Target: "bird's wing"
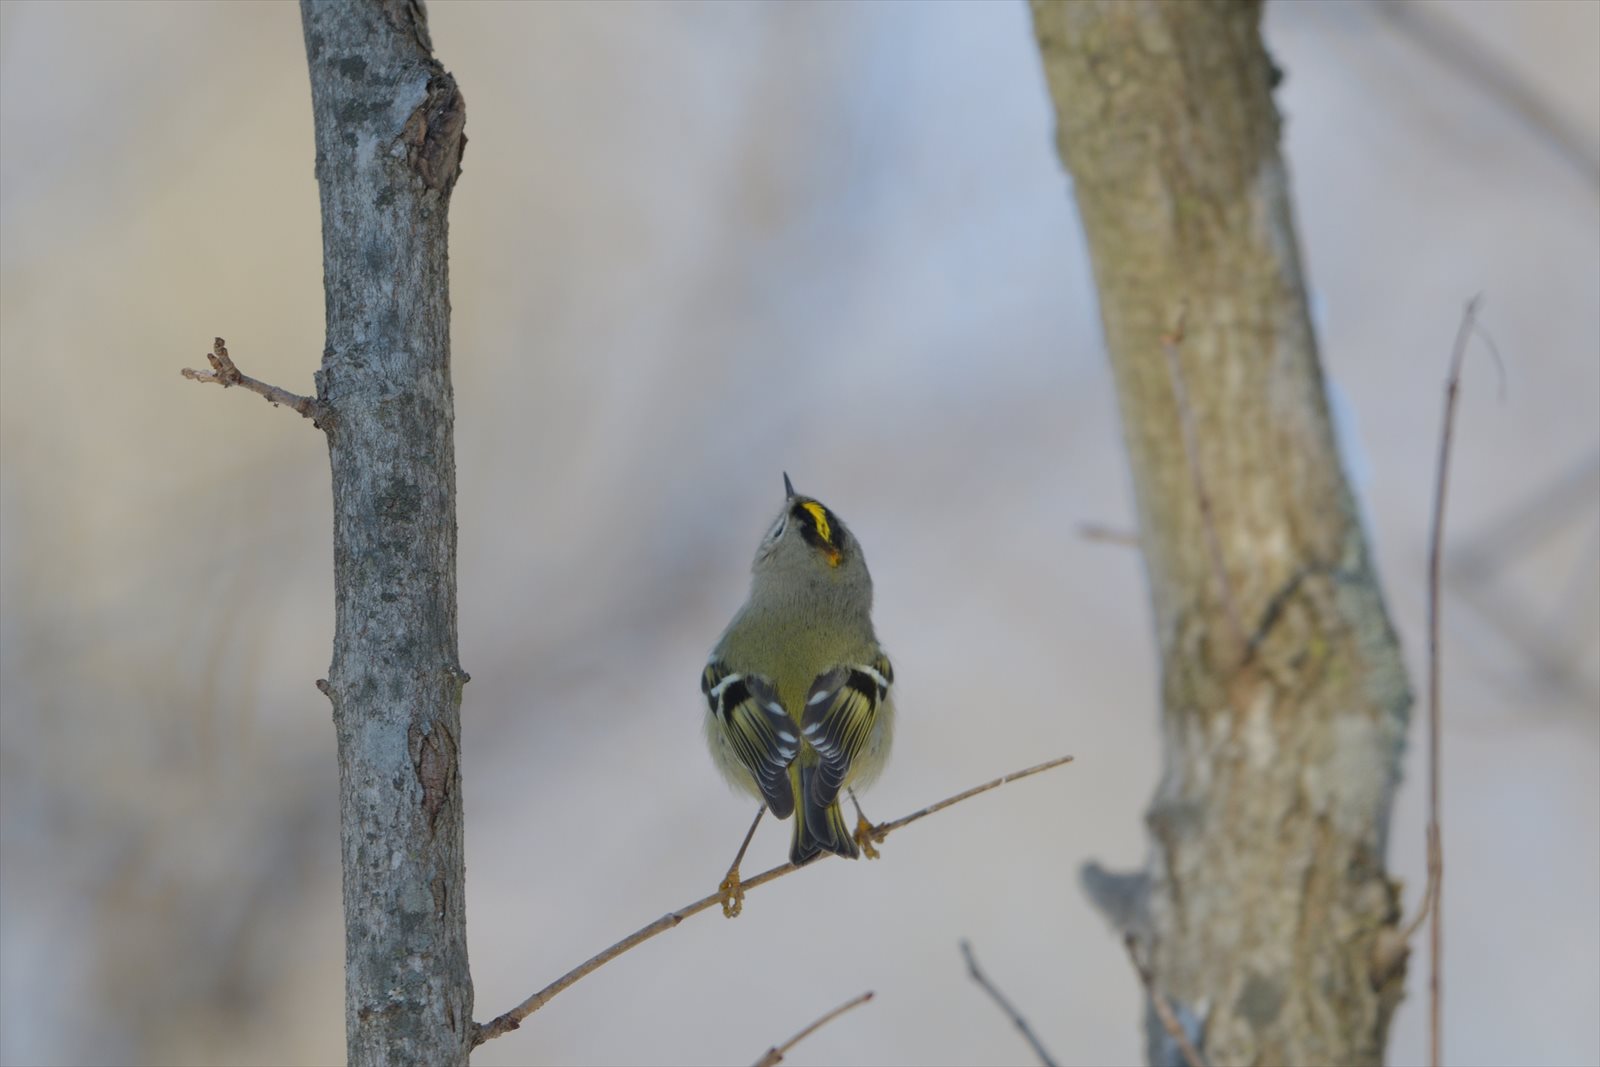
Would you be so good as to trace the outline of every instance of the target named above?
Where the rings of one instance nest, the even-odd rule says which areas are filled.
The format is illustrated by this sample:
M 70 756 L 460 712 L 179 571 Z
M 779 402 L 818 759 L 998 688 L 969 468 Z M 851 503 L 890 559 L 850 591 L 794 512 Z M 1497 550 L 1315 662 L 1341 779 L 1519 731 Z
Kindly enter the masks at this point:
M 852 765 L 872 734 L 893 679 L 893 670 L 886 656 L 879 654 L 871 664 L 839 666 L 818 677 L 809 691 L 801 723 L 801 735 L 819 755 L 818 771 L 810 777 L 808 800 L 819 807 L 832 804 L 845 784 Z
M 772 814 L 782 820 L 793 812 L 794 798 L 788 770 L 799 749 L 795 723 L 784 710 L 770 681 L 760 675 L 730 671 L 718 660 L 712 659 L 703 671 L 702 688 L 711 711 L 722 722 L 738 760 L 751 774 Z

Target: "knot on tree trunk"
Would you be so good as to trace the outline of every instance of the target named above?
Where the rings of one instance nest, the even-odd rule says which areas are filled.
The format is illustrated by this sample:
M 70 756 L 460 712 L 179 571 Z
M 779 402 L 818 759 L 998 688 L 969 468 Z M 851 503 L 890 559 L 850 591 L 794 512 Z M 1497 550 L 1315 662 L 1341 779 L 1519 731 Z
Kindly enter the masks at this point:
M 461 172 L 460 165 L 467 139 L 464 132 L 466 115 L 464 99 L 452 75 L 444 71 L 429 80 L 425 99 L 411 114 L 402 131 L 401 139 L 407 147 L 407 161 L 429 188 L 447 197 Z

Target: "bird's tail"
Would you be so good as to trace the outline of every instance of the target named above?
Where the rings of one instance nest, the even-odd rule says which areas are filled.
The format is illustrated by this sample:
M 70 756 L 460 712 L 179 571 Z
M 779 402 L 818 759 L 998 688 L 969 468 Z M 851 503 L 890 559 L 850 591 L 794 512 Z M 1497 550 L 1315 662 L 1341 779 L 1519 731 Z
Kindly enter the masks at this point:
M 804 864 L 824 850 L 853 859 L 858 857 L 858 847 L 841 811 L 837 794 L 825 804 L 814 793 L 815 767 L 801 767 L 798 802 L 795 807 L 790 859 L 796 865 Z

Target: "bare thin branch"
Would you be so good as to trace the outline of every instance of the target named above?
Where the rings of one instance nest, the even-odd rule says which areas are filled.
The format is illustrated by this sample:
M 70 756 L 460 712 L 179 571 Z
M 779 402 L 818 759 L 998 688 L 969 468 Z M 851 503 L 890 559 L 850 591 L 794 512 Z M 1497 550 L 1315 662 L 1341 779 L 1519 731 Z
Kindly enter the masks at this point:
M 1010 1019 L 1028 1043 L 1044 1067 L 1057 1067 L 1057 1062 L 1042 1044 L 1027 1021 L 997 987 L 993 985 L 979 967 L 969 941 L 961 940 L 960 947 L 967 965 L 969 975 Z
M 183 377 L 197 382 L 218 384 L 225 388 L 239 386 L 259 395 L 275 406 L 286 406 L 319 425 L 327 413 L 325 406 L 314 398 L 295 394 L 245 375 L 234 364 L 221 337 L 216 337 L 212 351 L 206 355 L 212 369 L 208 371 L 185 368 L 181 371 Z
M 1466 304 L 1454 343 L 1447 378 L 1432 508 L 1427 577 L 1428 629 L 1428 818 L 1426 829 L 1427 882 L 1417 914 L 1394 935 L 1385 935 L 1375 944 L 1375 975 L 1392 974 L 1403 961 L 1413 938 L 1431 916 L 1435 921 L 1430 927 L 1429 1029 L 1430 1062 L 1437 1067 L 1441 1059 L 1442 1010 L 1439 981 L 1442 950 L 1439 900 L 1442 883 L 1442 836 L 1440 818 L 1440 750 L 1442 726 L 1442 700 L 1440 692 L 1441 659 L 1440 642 L 1444 519 L 1455 412 L 1466 345 L 1473 335 L 1485 340 L 1500 372 L 1503 393 L 1504 369 L 1500 353 L 1475 320 L 1482 296 L 1476 296 Z
M 872 1000 L 875 994 L 871 991 L 867 991 L 823 1015 L 781 1045 L 770 1048 L 756 1063 L 754 1067 L 776 1067 L 793 1047 L 819 1029 L 851 1010 Z
M 875 841 L 881 843 L 892 831 L 900 829 L 937 812 L 978 795 L 1018 780 L 1029 777 L 1071 762 L 1074 757 L 1068 754 L 1000 777 L 928 806 L 901 818 L 875 826 L 872 836 Z
M 1408 942 L 1426 917 L 1430 926 L 1429 1035 L 1430 1064 L 1439 1067 L 1442 1055 L 1442 1006 L 1441 987 L 1442 939 L 1441 906 L 1443 863 L 1440 813 L 1441 671 L 1440 633 L 1443 538 L 1449 467 L 1462 368 L 1467 344 L 1476 331 L 1476 317 L 1482 298 L 1477 295 L 1466 303 L 1454 343 L 1446 385 L 1436 473 L 1428 559 L 1428 762 L 1427 886 L 1419 913 L 1404 930 Z
M 1199 437 L 1181 367 L 1179 348 L 1184 339 L 1187 310 L 1185 305 L 1180 311 L 1176 327 L 1161 340 L 1180 426 L 1188 468 L 1200 511 L 1205 542 L 1217 583 L 1219 594 L 1234 642 L 1235 655 L 1243 655 L 1247 647 L 1244 629 L 1231 581 L 1227 571 L 1216 524 L 1212 502 L 1203 474 L 1199 457 Z
M 1135 936 L 1129 935 L 1124 938 L 1124 943 L 1131 962 L 1147 993 L 1154 1009 L 1164 1029 L 1174 1042 L 1182 1055 L 1188 1067 L 1206 1067 L 1205 1061 L 1193 1043 L 1163 995 L 1159 994 L 1155 988 L 1152 974 L 1138 956 Z
M 484 1024 L 475 1027 L 473 1042 L 474 1047 L 517 1028 L 523 1020 L 566 989 L 618 956 L 689 918 L 722 902 L 723 891 L 715 892 L 665 915 L 597 954 L 537 992 L 509 1011 Z M 876 826 L 871 835 L 879 844 L 892 832 L 962 801 L 1012 782 L 1068 763 L 1074 758 L 1068 755 L 1003 776 L 921 809 L 899 819 Z M 785 863 L 742 881 L 746 892 L 800 869 L 792 863 Z M 823 853 L 806 864 L 811 866 L 828 858 L 832 853 Z

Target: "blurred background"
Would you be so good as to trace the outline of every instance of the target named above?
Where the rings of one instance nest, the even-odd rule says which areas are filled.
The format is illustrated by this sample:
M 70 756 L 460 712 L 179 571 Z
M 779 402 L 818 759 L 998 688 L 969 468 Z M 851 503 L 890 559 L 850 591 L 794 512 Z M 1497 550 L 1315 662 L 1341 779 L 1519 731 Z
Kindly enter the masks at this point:
M 459 517 L 469 935 L 481 1021 L 638 926 L 715 888 L 752 812 L 726 789 L 703 750 L 698 675 L 707 650 L 744 595 L 750 554 L 781 502 L 781 470 L 848 519 L 871 560 L 902 713 L 895 757 L 866 807 L 881 820 L 1066 751 L 1076 764 L 973 801 L 891 838 L 879 863 L 831 863 L 753 893 L 737 923 L 706 913 L 594 975 L 474 1057 L 479 1064 L 744 1063 L 862 989 L 879 997 L 796 1048 L 792 1064 L 1024 1063 L 1029 1050 L 963 971 L 962 936 L 1063 1062 L 1137 1062 L 1141 995 L 1120 945 L 1075 888 L 1082 861 L 1137 866 L 1159 758 L 1146 588 L 1133 550 L 1082 538 L 1079 524 L 1131 525 L 1129 485 L 1084 251 L 1023 4 L 432 4 L 433 41 L 467 97 L 469 146 L 451 210 Z M 323 341 L 318 205 L 307 78 L 297 9 L 288 3 L 7 3 L 0 14 L 0 1053 L 4 1063 L 327 1064 L 344 1056 L 334 735 L 322 695 L 332 628 L 329 476 L 321 435 L 255 397 L 181 381 L 220 333 L 246 373 L 308 393 Z M 1487 357 L 1469 360 L 1451 496 L 1445 675 L 1446 1053 L 1456 1063 L 1600 1061 L 1600 287 L 1600 5 L 1462 2 L 1388 8 L 1362 3 L 1278 3 L 1268 13 L 1303 245 L 1343 438 L 1414 675 L 1420 679 L 1427 519 L 1444 365 L 1464 300 L 1485 292 L 1484 322 L 1506 358 L 1503 400 Z M 1389 850 L 1412 912 L 1423 884 L 1422 764 L 1413 746 Z M 1425 1055 L 1420 971 L 1390 1043 L 1396 1064 Z M 746 871 L 782 860 L 788 830 L 766 826 Z

